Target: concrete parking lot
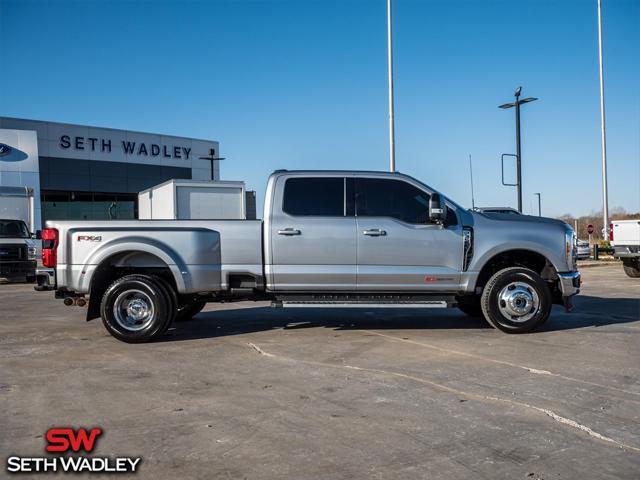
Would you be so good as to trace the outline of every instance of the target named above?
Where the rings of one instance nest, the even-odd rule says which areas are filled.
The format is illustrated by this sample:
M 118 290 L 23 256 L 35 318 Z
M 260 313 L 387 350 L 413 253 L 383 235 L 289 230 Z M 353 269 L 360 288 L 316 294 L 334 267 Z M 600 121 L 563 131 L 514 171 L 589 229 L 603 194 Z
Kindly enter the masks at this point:
M 49 293 L 35 293 L 29 285 L 0 285 L 0 445 L 2 460 L 11 454 L 38 456 L 44 454 L 44 433 L 49 426 L 101 426 L 105 431 L 94 454 L 104 456 L 143 456 L 142 478 L 287 478 L 306 479 L 379 478 L 638 479 L 640 475 L 640 280 L 626 277 L 619 265 L 583 269 L 584 288 L 571 315 L 556 307 L 541 332 L 516 336 L 503 334 L 454 310 L 370 310 L 271 309 L 267 304 L 244 303 L 212 305 L 190 322 L 175 325 L 163 342 L 129 346 L 108 336 L 100 321 L 84 322 L 84 309 L 64 306 Z

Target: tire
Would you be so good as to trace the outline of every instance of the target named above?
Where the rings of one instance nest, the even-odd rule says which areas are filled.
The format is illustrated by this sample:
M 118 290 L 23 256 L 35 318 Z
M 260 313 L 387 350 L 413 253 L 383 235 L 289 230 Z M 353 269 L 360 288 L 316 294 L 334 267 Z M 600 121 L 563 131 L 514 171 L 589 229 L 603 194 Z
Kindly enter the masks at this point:
M 636 260 L 637 261 L 625 259 L 623 262 L 623 268 L 625 273 L 628 277 L 635 278 L 640 278 L 640 262 Z
M 29 284 L 37 282 L 36 281 L 36 276 L 34 275 L 27 275 L 25 278 L 26 283 L 30 283 Z
M 168 281 L 161 277 L 155 275 L 151 275 L 150 278 L 158 284 L 163 290 L 169 301 L 169 311 L 172 317 L 170 322 L 167 328 L 169 328 L 171 323 L 176 320 L 176 317 L 178 310 L 179 305 L 177 293 L 173 287 Z
M 510 267 L 499 271 L 490 278 L 484 289 L 481 299 L 481 305 L 484 317 L 492 326 L 506 333 L 524 333 L 529 332 L 539 327 L 546 321 L 550 314 L 552 305 L 552 297 L 548 285 L 537 273 L 530 269 L 519 267 Z
M 156 339 L 164 334 L 173 320 L 175 310 L 171 308 L 171 300 L 163 285 L 155 279 L 146 275 L 128 275 L 118 279 L 107 288 L 101 300 L 100 310 L 103 323 L 108 332 L 117 339 L 127 343 L 143 343 Z M 141 318 L 135 318 L 136 313 Z
M 467 315 L 471 317 L 481 317 L 483 316 L 481 304 L 481 299 L 479 295 L 472 295 L 468 296 L 457 297 L 458 308 Z
M 201 301 L 194 302 L 182 305 L 178 308 L 175 320 L 179 322 L 182 321 L 186 321 L 190 320 L 203 309 L 207 302 Z

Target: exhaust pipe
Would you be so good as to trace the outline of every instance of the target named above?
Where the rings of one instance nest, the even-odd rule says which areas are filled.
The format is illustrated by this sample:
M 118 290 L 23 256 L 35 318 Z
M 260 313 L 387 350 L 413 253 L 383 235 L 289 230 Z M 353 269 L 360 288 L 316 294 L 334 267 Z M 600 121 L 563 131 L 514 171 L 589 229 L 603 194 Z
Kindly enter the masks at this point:
M 63 301 L 64 305 L 69 306 L 73 305 L 75 303 L 73 298 L 69 297 L 65 297 Z
M 78 298 L 76 301 L 76 305 L 80 307 L 82 307 L 86 306 L 87 302 L 86 299 L 82 298 Z

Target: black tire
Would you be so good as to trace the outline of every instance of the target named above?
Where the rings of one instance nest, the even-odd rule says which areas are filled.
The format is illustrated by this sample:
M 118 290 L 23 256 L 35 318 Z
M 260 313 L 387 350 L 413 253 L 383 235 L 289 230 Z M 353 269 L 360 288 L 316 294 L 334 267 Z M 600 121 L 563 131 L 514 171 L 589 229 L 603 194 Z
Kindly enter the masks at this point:
M 460 310 L 467 315 L 471 317 L 481 317 L 483 316 L 481 304 L 481 299 L 480 295 L 470 295 L 468 296 L 457 297 L 457 305 Z
M 632 278 L 640 278 L 640 263 L 638 260 L 630 259 L 623 259 L 623 268 L 626 275 Z
M 155 279 L 146 275 L 128 275 L 118 279 L 108 287 L 102 298 L 100 310 L 103 323 L 108 332 L 117 339 L 127 343 L 143 343 L 156 339 L 164 334 L 171 323 L 174 315 L 170 299 L 163 285 Z M 146 317 L 136 320 L 124 306 L 137 307 L 138 311 L 143 310 L 151 310 Z M 120 308 L 114 308 L 117 302 Z
M 197 301 L 179 306 L 175 320 L 179 322 L 184 321 L 190 320 L 203 309 L 207 302 L 201 301 Z
M 179 305 L 178 297 L 176 292 L 172 285 L 168 281 L 161 277 L 154 275 L 149 276 L 162 288 L 169 302 L 169 310 L 172 316 L 171 321 L 167 327 L 168 329 L 172 322 L 176 320 L 176 316 L 178 311 Z
M 36 276 L 34 275 L 27 275 L 25 278 L 26 283 L 30 283 L 29 284 L 37 282 L 36 281 Z
M 548 285 L 535 271 L 520 267 L 510 267 L 499 271 L 490 278 L 484 289 L 481 299 L 481 305 L 484 317 L 492 326 L 506 333 L 524 333 L 532 331 L 542 325 L 550 315 L 552 304 L 552 297 Z M 507 303 L 504 298 L 510 296 L 511 302 Z M 523 309 L 521 313 L 513 309 Z M 517 312 L 512 317 L 509 312 Z M 529 304 L 531 309 L 526 310 Z

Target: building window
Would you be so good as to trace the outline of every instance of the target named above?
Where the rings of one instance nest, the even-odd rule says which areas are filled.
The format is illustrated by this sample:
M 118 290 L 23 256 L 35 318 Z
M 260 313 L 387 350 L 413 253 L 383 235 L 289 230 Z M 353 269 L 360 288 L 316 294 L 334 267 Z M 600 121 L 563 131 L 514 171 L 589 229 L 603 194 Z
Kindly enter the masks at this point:
M 41 191 L 42 223 L 48 220 L 102 220 L 133 219 L 137 218 L 137 194 L 121 194 L 105 193 L 50 191 Z

